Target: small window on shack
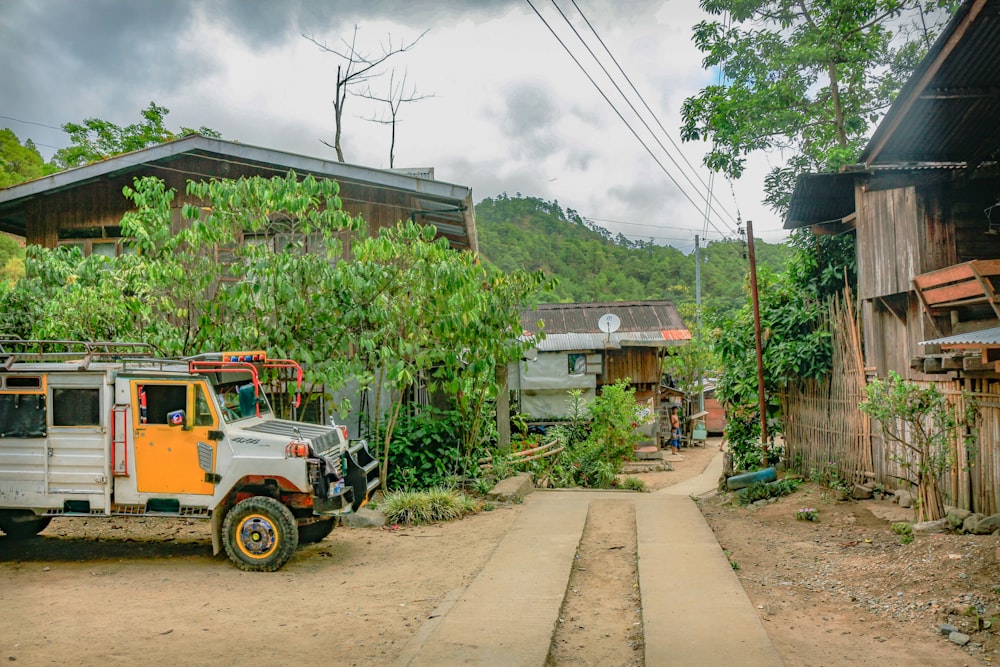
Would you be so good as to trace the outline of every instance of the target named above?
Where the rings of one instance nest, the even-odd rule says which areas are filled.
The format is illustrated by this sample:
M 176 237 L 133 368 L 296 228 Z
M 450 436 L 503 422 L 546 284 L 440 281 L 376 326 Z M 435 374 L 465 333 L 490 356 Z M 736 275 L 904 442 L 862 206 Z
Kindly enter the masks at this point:
M 52 388 L 52 426 L 100 426 L 100 393 L 98 388 Z
M 572 353 L 568 355 L 568 372 L 572 375 L 576 375 L 585 374 L 587 371 L 587 362 L 586 355 L 581 353 Z

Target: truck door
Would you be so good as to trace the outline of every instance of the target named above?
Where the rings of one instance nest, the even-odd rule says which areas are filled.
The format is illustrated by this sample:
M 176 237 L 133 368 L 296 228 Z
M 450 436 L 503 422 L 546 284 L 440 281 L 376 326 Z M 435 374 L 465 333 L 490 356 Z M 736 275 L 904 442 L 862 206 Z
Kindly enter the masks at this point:
M 132 380 L 130 390 L 132 394 L 136 483 L 138 493 L 159 494 L 198 494 L 211 495 L 214 491 L 214 478 L 217 442 L 209 438 L 209 432 L 219 428 L 219 418 L 214 403 L 209 400 L 207 383 L 202 380 L 158 380 L 152 381 Z

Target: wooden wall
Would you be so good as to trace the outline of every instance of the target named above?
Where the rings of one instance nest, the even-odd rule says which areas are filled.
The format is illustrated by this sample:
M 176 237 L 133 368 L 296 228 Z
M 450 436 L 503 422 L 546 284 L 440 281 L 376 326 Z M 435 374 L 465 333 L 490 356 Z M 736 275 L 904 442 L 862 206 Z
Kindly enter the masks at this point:
M 624 347 L 619 350 L 609 350 L 605 352 L 605 365 L 602 374 L 599 378 L 599 384 L 612 384 L 620 379 L 629 378 L 632 385 L 654 385 L 658 387 L 662 375 L 659 349 L 650 347 Z
M 915 293 L 911 292 L 889 297 L 866 300 L 861 303 L 862 325 L 864 340 L 865 365 L 879 377 L 883 377 L 893 370 L 903 377 L 911 379 L 940 380 L 941 376 L 923 374 L 910 370 L 910 360 L 929 351 L 925 346 L 918 345 L 922 341 L 939 336 L 924 312 Z

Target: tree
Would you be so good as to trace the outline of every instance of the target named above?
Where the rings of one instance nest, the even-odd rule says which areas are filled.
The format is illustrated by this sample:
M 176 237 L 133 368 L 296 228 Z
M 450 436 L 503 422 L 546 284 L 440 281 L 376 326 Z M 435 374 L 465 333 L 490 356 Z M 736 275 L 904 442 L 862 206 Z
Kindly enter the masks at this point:
M 395 69 L 390 74 L 388 89 L 384 97 L 374 94 L 370 88 L 360 94 L 361 97 L 385 104 L 388 109 L 388 117 L 383 116 L 368 118 L 369 121 L 391 126 L 391 135 L 389 155 L 389 162 L 390 170 L 394 165 L 394 152 L 396 140 L 396 131 L 399 112 L 402 105 L 422 100 L 433 96 L 418 94 L 414 85 L 407 93 L 405 72 L 401 81 L 395 82 Z
M 108 158 L 118 154 L 138 150 L 184 136 L 196 134 L 217 138 L 221 136 L 218 132 L 204 126 L 196 130 L 183 127 L 177 133 L 166 128 L 164 119 L 170 110 L 151 101 L 149 106 L 141 111 L 143 121 L 122 127 L 98 118 L 89 118 L 80 123 L 66 123 L 61 127 L 70 135 L 71 145 L 55 152 L 52 162 L 60 169 L 76 167 Z
M 797 174 L 807 171 L 834 171 L 857 160 L 872 125 L 889 105 L 949 15 L 942 0 L 701 0 L 701 8 L 715 16 L 728 16 L 730 20 L 702 21 L 694 27 L 694 42 L 705 55 L 704 66 L 720 68 L 721 83 L 707 86 L 683 103 L 683 140 L 710 139 L 713 143 L 703 162 L 709 167 L 736 179 L 743 173 L 747 154 L 761 149 L 789 151 L 788 163 L 773 168 L 765 183 L 765 202 L 777 211 L 785 210 Z
M 925 387 L 904 380 L 893 371 L 887 379 L 874 379 L 866 385 L 867 398 L 859 406 L 861 410 L 879 422 L 889 456 L 910 476 L 908 480 L 916 486 L 919 498 L 918 517 L 920 521 L 938 520 L 945 516 L 943 497 L 938 483 L 939 477 L 954 467 L 957 459 L 957 444 L 961 438 L 967 448 L 975 441 L 975 430 L 978 424 L 978 407 L 972 396 L 965 392 L 953 403 L 933 383 Z
M 378 68 L 389 59 L 412 48 L 429 31 L 426 30 L 409 43 L 394 45 L 391 35 L 382 47 L 380 54 L 375 56 L 359 51 L 357 43 L 358 27 L 355 26 L 351 41 L 341 40 L 342 45 L 338 47 L 331 47 L 311 36 L 302 34 L 303 37 L 319 47 L 321 51 L 334 54 L 344 61 L 343 65 L 338 65 L 335 86 L 335 95 L 333 101 L 335 116 L 335 134 L 333 144 L 320 140 L 326 145 L 335 149 L 339 162 L 345 161 L 341 143 L 343 122 L 343 113 L 351 87 L 366 82 L 381 75 Z
M 28 138 L 22 145 L 14 132 L 6 127 L 0 130 L 0 188 L 6 188 L 24 181 L 35 179 L 56 171 L 55 167 L 45 163 L 42 157 L 32 141 Z M 0 262 L 0 270 L 5 265 Z

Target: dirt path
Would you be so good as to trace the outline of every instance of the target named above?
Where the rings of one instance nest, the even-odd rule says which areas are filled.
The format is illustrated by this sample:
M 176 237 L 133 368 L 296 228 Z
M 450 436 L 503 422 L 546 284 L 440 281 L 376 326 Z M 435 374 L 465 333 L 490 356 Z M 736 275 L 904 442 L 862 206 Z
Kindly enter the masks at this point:
M 397 529 L 337 529 L 323 542 L 300 550 L 281 571 L 271 574 L 243 573 L 222 558 L 212 559 L 207 523 L 193 521 L 56 519 L 39 539 L 18 544 L 0 536 L 0 660 L 25 665 L 228 665 L 245 662 L 271 664 L 392 665 L 410 639 L 450 593 L 472 582 L 521 511 L 515 504 L 447 524 Z M 1000 602 L 995 591 L 1000 574 L 995 554 L 1000 538 L 946 536 L 921 538 L 906 547 L 862 504 L 825 501 L 821 490 L 807 488 L 795 497 L 750 510 L 725 505 L 720 497 L 701 502 L 704 514 L 730 556 L 773 642 L 788 665 L 850 665 L 877 662 L 947 665 L 975 664 L 997 656 L 992 630 L 971 630 L 1000 616 Z M 636 607 L 627 586 L 635 584 L 634 530 L 627 503 L 593 503 L 549 663 L 555 665 L 642 665 L 632 625 Z M 673 471 L 640 475 L 653 490 L 699 475 L 718 448 L 687 449 Z M 944 618 L 969 631 L 980 648 L 960 649 L 933 630 Z M 794 521 L 794 508 L 809 502 L 820 508 L 819 524 Z

